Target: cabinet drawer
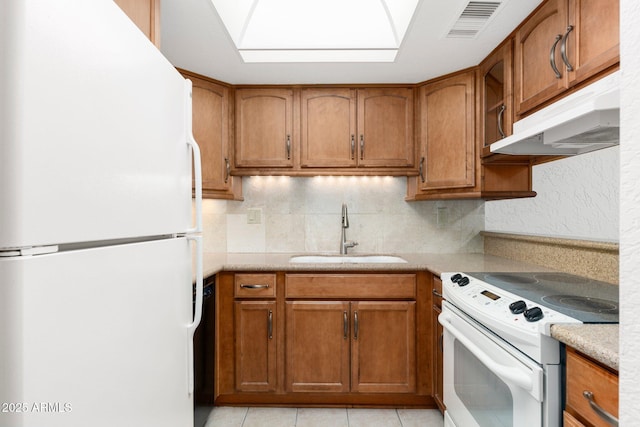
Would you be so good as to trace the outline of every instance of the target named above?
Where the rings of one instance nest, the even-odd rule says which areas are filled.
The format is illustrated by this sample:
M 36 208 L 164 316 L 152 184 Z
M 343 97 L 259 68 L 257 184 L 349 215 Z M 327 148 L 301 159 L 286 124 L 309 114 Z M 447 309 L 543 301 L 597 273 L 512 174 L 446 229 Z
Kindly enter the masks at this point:
M 610 426 L 590 406 L 589 402 L 583 395 L 583 391 L 590 391 L 596 404 L 613 416 L 618 417 L 618 376 L 569 348 L 567 348 L 567 391 L 566 402 L 567 408 L 572 414 L 582 418 L 593 426 Z
M 416 291 L 416 274 L 359 274 L 355 275 L 323 274 L 287 274 L 285 298 L 325 298 L 360 299 L 415 299 Z
M 266 274 L 236 274 L 234 279 L 235 285 L 235 297 L 240 298 L 275 298 L 276 292 L 276 276 L 273 272 Z

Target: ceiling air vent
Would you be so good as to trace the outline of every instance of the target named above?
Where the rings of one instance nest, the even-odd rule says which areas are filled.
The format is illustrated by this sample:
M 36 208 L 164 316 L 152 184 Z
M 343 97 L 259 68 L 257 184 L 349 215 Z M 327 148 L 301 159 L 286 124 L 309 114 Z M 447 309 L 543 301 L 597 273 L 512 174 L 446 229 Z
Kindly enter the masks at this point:
M 500 7 L 502 1 L 470 1 L 460 15 L 448 32 L 445 38 L 475 38 L 478 34 L 486 25 L 493 16 L 496 10 Z

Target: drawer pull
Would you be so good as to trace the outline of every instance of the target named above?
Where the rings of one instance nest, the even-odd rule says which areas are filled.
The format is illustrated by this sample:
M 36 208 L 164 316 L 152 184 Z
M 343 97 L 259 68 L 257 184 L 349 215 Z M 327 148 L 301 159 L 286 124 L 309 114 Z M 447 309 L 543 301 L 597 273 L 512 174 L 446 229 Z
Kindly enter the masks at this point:
M 269 285 L 267 284 L 241 284 L 240 287 L 246 289 L 265 289 L 269 288 Z
M 611 414 L 606 411 L 597 404 L 593 399 L 593 392 L 586 390 L 583 392 L 583 396 L 589 403 L 594 412 L 602 419 L 609 424 L 613 426 L 618 426 L 619 424 L 618 419 Z
M 437 291 L 436 289 L 432 289 L 432 294 L 437 297 L 440 298 L 444 298 L 442 294 L 438 292 Z

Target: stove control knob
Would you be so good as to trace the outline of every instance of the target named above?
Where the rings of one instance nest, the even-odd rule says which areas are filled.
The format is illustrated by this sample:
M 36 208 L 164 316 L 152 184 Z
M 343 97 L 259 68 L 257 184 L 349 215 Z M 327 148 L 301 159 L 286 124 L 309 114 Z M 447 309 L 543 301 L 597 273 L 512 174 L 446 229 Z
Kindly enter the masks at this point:
M 532 322 L 538 321 L 544 317 L 542 310 L 538 307 L 534 307 L 524 311 L 524 316 L 527 321 Z
M 527 308 L 525 301 L 521 300 L 519 300 L 510 304 L 509 307 L 510 311 L 514 314 L 519 314 L 524 312 Z
M 463 287 L 469 284 L 470 280 L 468 277 L 463 277 L 457 282 L 460 287 Z
M 459 273 L 455 273 L 451 278 L 451 280 L 453 283 L 457 283 L 462 277 L 463 276 Z

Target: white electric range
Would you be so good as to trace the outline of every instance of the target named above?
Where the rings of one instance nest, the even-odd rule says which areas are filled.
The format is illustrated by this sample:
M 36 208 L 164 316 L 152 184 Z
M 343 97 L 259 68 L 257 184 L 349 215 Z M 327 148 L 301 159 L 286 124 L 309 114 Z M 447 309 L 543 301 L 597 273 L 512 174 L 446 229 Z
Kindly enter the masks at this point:
M 618 286 L 564 273 L 548 272 L 524 273 L 442 273 L 444 303 L 439 320 L 444 329 L 444 399 L 446 407 L 445 425 L 461 427 L 510 426 L 555 427 L 562 425 L 562 352 L 560 343 L 551 337 L 550 330 L 552 324 L 618 323 Z

